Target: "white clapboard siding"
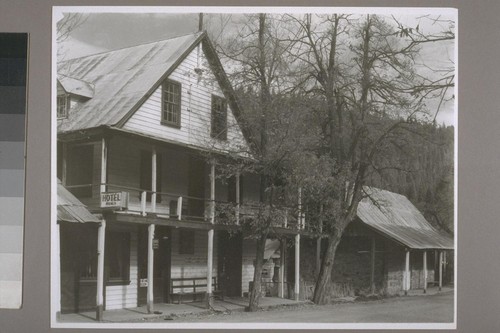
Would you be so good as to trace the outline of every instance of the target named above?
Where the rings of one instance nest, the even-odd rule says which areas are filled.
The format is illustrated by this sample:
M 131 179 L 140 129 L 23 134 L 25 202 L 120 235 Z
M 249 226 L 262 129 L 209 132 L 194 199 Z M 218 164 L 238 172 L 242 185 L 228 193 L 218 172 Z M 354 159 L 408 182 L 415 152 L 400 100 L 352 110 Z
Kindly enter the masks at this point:
M 129 130 L 154 136 L 160 138 L 204 148 L 229 149 L 234 150 L 246 146 L 241 130 L 235 119 L 228 105 L 228 133 L 226 142 L 210 139 L 211 117 L 211 101 L 212 95 L 224 96 L 218 84 L 207 65 L 207 61 L 201 49 L 196 48 L 192 51 L 170 75 L 169 79 L 181 83 L 181 128 L 170 127 L 161 124 L 161 86 L 156 90 L 124 125 L 123 128 Z M 203 71 L 201 80 L 193 69 L 202 67 Z M 200 57 L 198 60 L 198 52 L 200 52 Z
M 106 286 L 106 310 L 118 309 L 136 307 L 137 305 L 137 295 L 138 287 L 137 283 L 138 277 L 137 243 L 137 242 L 137 233 L 131 231 L 130 258 L 130 285 L 114 286 Z
M 255 240 L 243 239 L 242 262 L 242 293 L 249 292 L 249 281 L 253 281 L 254 269 L 255 252 L 256 248 L 256 244 Z
M 179 229 L 172 229 L 172 236 L 171 261 L 171 278 L 205 277 L 207 274 L 208 232 L 204 230 L 195 230 L 194 253 L 192 254 L 179 254 Z M 213 263 L 213 268 L 212 273 L 215 278 L 217 275 L 217 237 L 215 232 L 214 240 Z M 203 287 L 198 289 L 203 291 Z

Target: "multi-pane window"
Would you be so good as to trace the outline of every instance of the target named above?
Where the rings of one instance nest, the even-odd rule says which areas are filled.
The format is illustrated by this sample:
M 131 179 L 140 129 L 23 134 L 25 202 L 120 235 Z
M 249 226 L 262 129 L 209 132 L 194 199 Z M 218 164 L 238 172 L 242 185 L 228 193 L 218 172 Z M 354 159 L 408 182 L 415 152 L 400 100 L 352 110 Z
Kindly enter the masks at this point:
M 216 95 L 212 95 L 211 116 L 211 137 L 221 140 L 227 140 L 227 104 L 225 99 Z
M 70 105 L 70 99 L 69 95 L 65 94 L 63 95 L 58 95 L 57 98 L 57 117 L 58 119 L 63 118 L 67 118 L 68 116 L 68 112 Z
M 180 122 L 181 110 L 180 106 L 181 100 L 181 84 L 173 81 L 167 80 L 162 84 L 162 124 L 176 127 L 180 127 Z

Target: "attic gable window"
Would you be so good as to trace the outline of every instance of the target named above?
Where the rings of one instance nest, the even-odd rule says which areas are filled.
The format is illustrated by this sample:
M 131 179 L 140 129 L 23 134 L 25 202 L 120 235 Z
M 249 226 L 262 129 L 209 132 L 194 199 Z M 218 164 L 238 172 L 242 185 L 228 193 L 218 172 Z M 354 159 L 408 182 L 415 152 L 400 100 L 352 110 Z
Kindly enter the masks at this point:
M 180 120 L 181 114 L 181 84 L 170 80 L 166 80 L 162 85 L 162 110 L 161 123 L 165 125 L 179 128 L 181 124 Z
M 57 118 L 59 119 L 63 119 L 68 117 L 68 113 L 70 106 L 70 97 L 67 93 L 62 95 L 58 95 L 57 98 Z
M 221 140 L 227 140 L 227 104 L 225 99 L 216 95 L 212 95 L 211 114 L 211 137 Z

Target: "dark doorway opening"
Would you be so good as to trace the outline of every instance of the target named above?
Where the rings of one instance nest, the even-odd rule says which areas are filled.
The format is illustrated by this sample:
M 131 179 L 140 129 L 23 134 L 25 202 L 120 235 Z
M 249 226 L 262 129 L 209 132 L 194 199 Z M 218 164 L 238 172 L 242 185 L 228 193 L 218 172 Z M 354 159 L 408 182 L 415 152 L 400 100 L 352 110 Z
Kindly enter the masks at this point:
M 231 234 L 226 231 L 218 231 L 218 279 L 219 289 L 224 291 L 225 296 L 234 297 L 240 297 L 242 292 L 242 247 L 243 241 L 241 233 Z

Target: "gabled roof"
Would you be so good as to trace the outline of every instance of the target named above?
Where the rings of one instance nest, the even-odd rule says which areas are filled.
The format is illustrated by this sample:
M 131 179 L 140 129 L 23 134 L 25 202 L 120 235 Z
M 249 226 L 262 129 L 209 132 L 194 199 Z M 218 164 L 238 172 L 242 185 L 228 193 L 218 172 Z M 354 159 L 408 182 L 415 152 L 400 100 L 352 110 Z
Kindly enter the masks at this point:
M 66 76 L 93 84 L 95 92 L 93 98 L 72 108 L 69 118 L 58 122 L 58 133 L 104 126 L 116 126 L 121 122 L 141 104 L 170 73 L 182 59 L 206 37 L 206 33 L 196 33 L 179 37 L 102 53 L 69 60 L 62 62 L 58 65 L 58 76 Z
M 101 222 L 97 217 L 89 212 L 84 204 L 82 203 L 72 194 L 58 181 L 57 188 L 57 193 L 58 197 L 57 204 L 57 220 L 59 221 L 79 223 L 94 222 Z
M 438 230 L 431 225 L 414 205 L 403 195 L 375 188 L 365 187 L 365 191 L 369 197 L 365 198 L 358 204 L 357 215 L 362 222 L 372 228 L 390 238 L 412 249 L 454 249 L 454 240 L 448 233 Z

